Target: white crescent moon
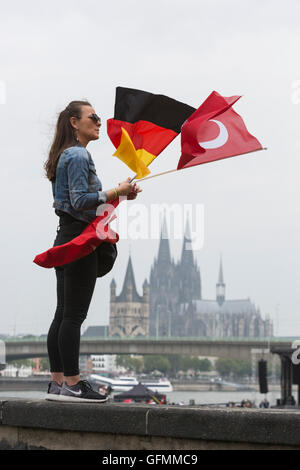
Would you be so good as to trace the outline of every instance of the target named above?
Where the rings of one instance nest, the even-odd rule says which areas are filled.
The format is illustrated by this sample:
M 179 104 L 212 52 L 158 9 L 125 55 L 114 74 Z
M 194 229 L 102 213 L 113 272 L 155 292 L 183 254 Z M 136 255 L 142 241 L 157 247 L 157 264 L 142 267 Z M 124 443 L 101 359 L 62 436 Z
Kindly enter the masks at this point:
M 228 138 L 228 133 L 227 129 L 223 123 L 219 121 L 215 120 L 210 120 L 207 122 L 214 122 L 219 126 L 219 130 L 220 130 L 219 134 L 215 139 L 208 141 L 203 142 L 199 142 L 200 146 L 206 149 L 213 149 L 218 148 L 222 146 L 227 142 Z

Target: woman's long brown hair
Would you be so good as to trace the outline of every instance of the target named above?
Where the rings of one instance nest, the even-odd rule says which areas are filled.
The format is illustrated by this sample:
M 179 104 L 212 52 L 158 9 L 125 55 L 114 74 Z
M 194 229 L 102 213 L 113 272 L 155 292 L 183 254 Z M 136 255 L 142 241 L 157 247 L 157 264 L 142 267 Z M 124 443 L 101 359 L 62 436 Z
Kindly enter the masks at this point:
M 56 176 L 56 167 L 61 153 L 67 148 L 77 144 L 77 140 L 72 126 L 70 122 L 71 117 L 81 118 L 81 106 L 92 106 L 88 101 L 71 101 L 68 105 L 59 115 L 56 126 L 54 138 L 50 149 L 48 158 L 44 165 L 46 176 L 50 181 L 54 181 Z

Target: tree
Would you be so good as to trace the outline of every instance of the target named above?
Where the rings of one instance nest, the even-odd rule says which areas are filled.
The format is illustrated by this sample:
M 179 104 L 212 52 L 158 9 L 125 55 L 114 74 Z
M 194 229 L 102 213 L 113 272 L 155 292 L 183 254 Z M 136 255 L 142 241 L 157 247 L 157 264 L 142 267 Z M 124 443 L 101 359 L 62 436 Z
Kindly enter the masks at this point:
M 210 371 L 212 367 L 211 368 L 211 363 L 208 358 L 202 359 L 197 358 L 199 357 L 187 356 L 181 356 L 180 359 L 178 366 L 178 370 L 186 371 L 188 370 L 192 370 L 196 372 L 206 371 Z
M 208 358 L 204 358 L 199 360 L 199 365 L 200 369 L 199 370 L 204 372 L 213 370 L 212 369 L 212 365 L 211 362 Z
M 172 375 L 176 375 L 179 370 L 180 370 L 180 366 L 181 356 L 178 354 L 171 354 L 165 356 L 168 360 L 170 364 L 170 368 L 171 366 L 169 373 Z
M 120 367 L 123 367 L 128 370 L 137 373 L 143 372 L 142 371 L 144 367 L 143 359 L 130 356 L 131 355 L 118 355 L 116 359 L 116 365 Z
M 244 360 L 235 360 L 235 368 L 234 375 L 238 377 L 248 376 L 251 375 L 252 370 L 251 363 L 250 361 Z
M 165 374 L 171 370 L 171 365 L 167 357 L 163 356 L 155 355 L 148 355 L 144 357 L 144 371 L 147 373 L 153 372 L 154 370 L 158 370 L 162 373 Z
M 129 363 L 130 370 L 131 370 L 137 373 L 141 373 L 143 371 L 144 367 L 144 363 L 142 358 L 131 358 L 130 362 Z
M 25 335 L 20 338 L 22 340 L 33 340 L 37 339 L 37 336 L 30 334 L 26 335 Z
M 40 367 L 40 370 L 43 371 L 48 371 L 50 370 L 50 366 L 49 359 L 46 357 L 42 358 L 41 357 L 39 363 Z
M 248 375 L 251 375 L 251 362 L 246 360 L 238 360 L 226 358 L 219 358 L 216 362 L 216 369 L 221 376 L 229 376 L 231 375 L 235 377 L 240 377 Z
M 216 361 L 215 365 L 216 369 L 221 376 L 229 376 L 234 370 L 234 363 L 232 359 L 222 358 L 218 358 Z
M 189 369 L 193 369 L 194 364 L 190 356 L 182 356 L 180 360 L 179 366 L 179 370 L 181 370 L 185 372 L 189 370 Z

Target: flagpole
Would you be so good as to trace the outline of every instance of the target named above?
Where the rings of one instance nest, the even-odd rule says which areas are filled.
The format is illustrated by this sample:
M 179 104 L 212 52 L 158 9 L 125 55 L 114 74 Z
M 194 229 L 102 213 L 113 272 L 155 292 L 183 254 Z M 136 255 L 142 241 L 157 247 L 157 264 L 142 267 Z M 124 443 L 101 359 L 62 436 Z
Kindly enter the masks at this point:
M 177 171 L 183 170 L 192 167 L 188 166 L 190 167 L 185 167 L 178 169 L 174 169 L 163 172 L 146 177 L 138 180 L 138 182 L 144 181 L 152 178 L 166 174 Z M 262 148 L 243 153 L 244 154 L 237 154 L 240 155 L 244 155 L 250 153 L 252 153 L 263 150 L 267 150 L 267 147 L 262 147 Z M 137 175 L 136 175 L 131 179 L 130 183 L 135 179 Z M 238 155 L 234 155 L 231 157 L 236 156 Z M 214 161 L 216 161 L 215 159 Z M 196 164 L 195 166 L 197 166 Z
M 143 178 L 138 180 L 138 182 L 150 179 L 150 178 L 154 178 L 154 177 L 162 175 L 173 172 L 178 171 L 177 169 L 173 169 L 171 170 L 170 170 L 160 173 L 147 177 Z M 134 179 L 137 177 L 135 176 L 133 179 Z M 186 168 L 181 168 L 184 169 Z
M 174 169 L 170 170 L 157 174 L 144 178 L 137 180 L 138 182 L 146 180 L 158 176 L 169 173 L 173 172 L 178 171 L 177 169 Z M 136 175 L 130 180 L 129 184 L 130 183 L 135 179 L 137 175 Z M 184 169 L 186 168 L 181 168 Z

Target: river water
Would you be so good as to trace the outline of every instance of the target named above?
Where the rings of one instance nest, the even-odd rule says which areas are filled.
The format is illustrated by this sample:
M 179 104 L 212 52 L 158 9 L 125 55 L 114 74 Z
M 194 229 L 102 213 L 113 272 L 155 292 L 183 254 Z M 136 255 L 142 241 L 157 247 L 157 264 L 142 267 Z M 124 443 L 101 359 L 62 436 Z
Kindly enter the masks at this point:
M 270 391 L 267 395 L 262 394 L 257 391 L 174 391 L 166 394 L 167 396 L 167 400 L 171 403 L 189 405 L 191 400 L 194 400 L 196 405 L 213 404 L 222 404 L 227 403 L 230 401 L 240 405 L 242 400 L 249 400 L 259 406 L 260 403 L 266 396 L 271 406 L 276 405 L 276 399 L 280 397 L 280 391 Z M 38 399 L 44 399 L 46 396 L 46 392 L 36 391 L 0 391 L 0 400 L 6 397 L 13 398 Z

